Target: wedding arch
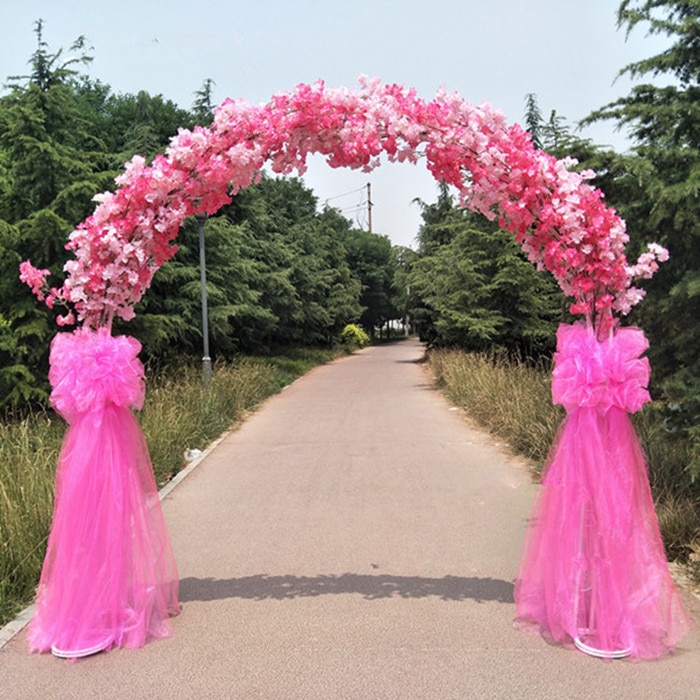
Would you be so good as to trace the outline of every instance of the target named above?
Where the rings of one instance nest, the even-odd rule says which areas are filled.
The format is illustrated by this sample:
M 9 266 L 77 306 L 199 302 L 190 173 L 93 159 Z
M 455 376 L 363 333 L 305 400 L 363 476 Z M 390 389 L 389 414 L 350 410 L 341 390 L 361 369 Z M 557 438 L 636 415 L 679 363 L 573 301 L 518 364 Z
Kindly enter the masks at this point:
M 128 321 L 134 315 L 133 308 L 148 287 L 156 270 L 176 252 L 175 239 L 185 218 L 194 214 L 214 214 L 234 193 L 254 182 L 267 162 L 277 174 L 304 173 L 308 153 L 323 154 L 329 166 L 372 170 L 384 153 L 392 161 L 416 163 L 422 156 L 432 176 L 457 188 L 463 205 L 495 218 L 515 236 L 534 265 L 553 274 L 566 295 L 572 297 L 571 313 L 585 315 L 606 332 L 614 314 L 625 315 L 644 295 L 633 284 L 635 278 L 651 276 L 667 253 L 655 243 L 631 267 L 625 257 L 627 238 L 624 221 L 603 202 L 603 194 L 588 183 L 594 172 L 573 172 L 571 160 L 559 160 L 533 147 L 529 134 L 487 104 L 473 106 L 454 93 L 441 92 L 432 102 L 419 99 L 414 90 L 361 78 L 361 90 L 329 89 L 321 82 L 274 95 L 266 105 L 227 100 L 216 111 L 212 126 L 179 131 L 165 152 L 148 165 L 141 156 L 133 157 L 117 180 L 117 191 L 96 196 L 97 210 L 71 234 L 67 246 L 76 256 L 64 266 L 68 277 L 61 288 L 44 289 L 47 272 L 23 263 L 21 276 L 50 307 L 60 301 L 74 309 L 59 317 L 59 324 L 79 322 L 93 328 L 108 325 L 114 314 Z
M 457 188 L 462 206 L 481 212 L 514 235 L 533 264 L 553 274 L 581 322 L 560 327 L 553 385 L 553 400 L 566 406 L 568 417 L 555 447 L 518 573 L 518 617 L 563 642 L 572 640 L 584 651 L 605 656 L 655 657 L 672 648 L 685 627 L 683 614 L 667 570 L 641 453 L 627 415 L 648 402 L 646 342 L 640 330 L 620 327 L 620 319 L 644 297 L 634 280 L 651 277 L 668 253 L 653 242 L 633 265 L 626 260 L 626 225 L 590 182 L 593 171 L 576 172 L 573 159 L 559 160 L 535 148 L 529 134 L 488 104 L 471 105 L 456 94 L 442 91 L 431 101 L 421 100 L 414 90 L 362 77 L 359 90 L 327 88 L 321 81 L 273 95 L 266 105 L 227 100 L 215 112 L 212 126 L 180 131 L 150 165 L 136 155 L 116 180 L 117 190 L 98 195 L 96 211 L 72 232 L 66 247 L 73 252 L 62 287 L 47 286 L 48 272 L 22 262 L 20 276 L 49 307 L 66 307 L 57 323 L 78 329 L 57 335 L 51 347 L 52 402 L 70 423 L 58 469 L 54 520 L 30 635 L 31 649 L 74 657 L 115 646 L 136 646 L 169 633 L 167 618 L 178 610 L 175 564 L 148 470 L 150 462 L 129 409 L 143 402 L 143 369 L 138 360 L 139 344 L 131 338 L 110 336 L 114 316 L 129 321 L 158 268 L 174 255 L 179 228 L 188 216 L 215 213 L 238 191 L 256 181 L 266 164 L 277 174 L 304 173 L 308 154 L 322 154 L 329 166 L 373 170 L 384 156 L 393 162 L 424 163 L 435 179 Z M 114 569 L 103 582 L 105 555 L 97 564 L 73 543 L 87 536 L 92 551 L 106 548 Z M 130 552 L 116 551 L 113 518 L 125 540 L 136 543 Z M 619 491 L 624 517 L 609 504 L 610 488 Z M 651 577 L 656 583 L 640 606 L 639 587 Z M 111 475 L 106 485 L 86 476 L 96 469 Z M 140 489 L 133 489 L 132 463 L 140 464 Z M 639 526 L 641 534 L 618 530 L 621 521 Z M 614 553 L 615 567 L 604 567 Z

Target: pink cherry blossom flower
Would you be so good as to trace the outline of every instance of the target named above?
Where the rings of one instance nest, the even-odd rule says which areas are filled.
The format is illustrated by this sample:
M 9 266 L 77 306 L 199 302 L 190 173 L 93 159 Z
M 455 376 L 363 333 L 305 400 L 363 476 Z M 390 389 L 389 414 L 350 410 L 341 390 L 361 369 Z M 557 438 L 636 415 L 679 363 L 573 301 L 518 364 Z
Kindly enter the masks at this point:
M 21 281 L 29 285 L 32 291 L 40 301 L 44 301 L 46 294 L 46 278 L 51 272 L 47 269 L 38 269 L 32 266 L 27 260 L 20 264 L 20 273 L 19 277 Z

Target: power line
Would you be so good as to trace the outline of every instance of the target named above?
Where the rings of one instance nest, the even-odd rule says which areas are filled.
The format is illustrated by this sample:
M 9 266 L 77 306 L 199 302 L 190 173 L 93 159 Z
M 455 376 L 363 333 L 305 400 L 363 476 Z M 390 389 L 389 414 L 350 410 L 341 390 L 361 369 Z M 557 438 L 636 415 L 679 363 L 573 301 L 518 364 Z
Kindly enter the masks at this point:
M 372 214 L 371 210 L 374 203 L 371 200 L 371 186 L 369 182 L 365 186 L 337 195 L 324 199 L 324 205 L 328 205 L 331 200 L 342 198 L 353 194 L 362 193 L 360 200 L 357 204 L 342 208 L 334 207 L 338 212 L 342 214 L 348 213 L 350 216 L 354 216 L 356 223 L 360 228 L 364 228 L 365 222 L 368 226 L 370 234 L 372 231 Z
M 363 187 L 355 189 L 354 190 L 337 195 L 330 197 L 325 199 L 325 203 L 329 202 L 329 201 L 350 195 L 364 190 L 365 189 L 364 185 Z

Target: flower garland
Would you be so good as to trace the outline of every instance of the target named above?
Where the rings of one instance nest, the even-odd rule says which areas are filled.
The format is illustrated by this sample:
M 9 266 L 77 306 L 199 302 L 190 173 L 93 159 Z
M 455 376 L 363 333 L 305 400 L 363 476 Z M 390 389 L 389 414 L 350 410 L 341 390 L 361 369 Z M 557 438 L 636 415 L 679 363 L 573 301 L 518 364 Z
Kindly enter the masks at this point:
M 127 321 L 134 317 L 134 307 L 148 288 L 156 270 L 176 253 L 175 239 L 185 218 L 200 213 L 212 214 L 231 201 L 231 195 L 257 181 L 266 162 L 276 174 L 305 173 L 307 154 L 322 153 L 330 166 L 372 171 L 384 153 L 392 161 L 416 163 L 423 154 L 430 172 L 436 179 L 457 187 L 462 205 L 485 214 L 515 235 L 532 264 L 551 272 L 566 295 L 573 298 L 571 313 L 584 315 L 602 331 L 610 330 L 645 294 L 634 286 L 634 279 L 650 278 L 669 254 L 660 246 L 652 243 L 635 265 L 628 265 L 624 251 L 628 238 L 623 220 L 603 202 L 603 194 L 588 183 L 595 173 L 571 171 L 575 161 L 558 159 L 534 148 L 529 134 L 517 125 L 508 125 L 502 113 L 485 103 L 475 107 L 456 94 L 442 91 L 430 103 L 418 98 L 414 90 L 361 77 L 359 91 L 326 88 L 323 82 L 298 85 L 293 91 L 275 94 L 266 105 L 227 100 L 216 110 L 212 127 L 178 131 L 166 151 L 147 166 L 142 156 L 135 156 L 116 179 L 117 191 L 96 195 L 96 211 L 73 231 L 66 246 L 76 256 L 63 267 L 67 276 L 61 288 L 47 288 L 48 270 L 37 270 L 28 260 L 20 265 L 20 277 L 49 308 L 60 303 L 72 310 L 56 319 L 60 326 L 80 323 L 95 328 L 109 323 L 114 314 Z

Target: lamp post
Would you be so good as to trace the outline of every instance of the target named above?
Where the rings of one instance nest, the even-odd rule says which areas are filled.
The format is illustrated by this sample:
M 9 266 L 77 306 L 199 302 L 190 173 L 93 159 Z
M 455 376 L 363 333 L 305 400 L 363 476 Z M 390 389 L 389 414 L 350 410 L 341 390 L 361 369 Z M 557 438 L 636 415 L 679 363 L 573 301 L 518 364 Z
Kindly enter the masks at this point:
M 198 223 L 199 235 L 200 270 L 201 292 L 202 322 L 203 347 L 202 368 L 204 385 L 208 386 L 211 380 L 212 368 L 211 359 L 209 351 L 208 310 L 207 302 L 206 279 L 206 263 L 204 229 L 204 224 L 208 217 L 206 214 L 197 214 L 196 219 Z

